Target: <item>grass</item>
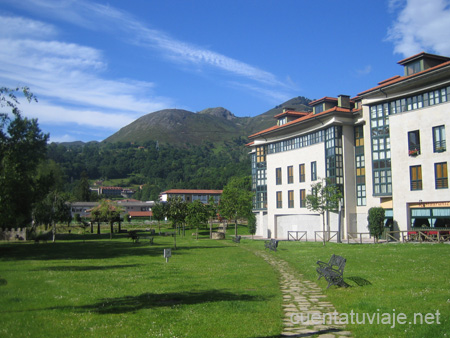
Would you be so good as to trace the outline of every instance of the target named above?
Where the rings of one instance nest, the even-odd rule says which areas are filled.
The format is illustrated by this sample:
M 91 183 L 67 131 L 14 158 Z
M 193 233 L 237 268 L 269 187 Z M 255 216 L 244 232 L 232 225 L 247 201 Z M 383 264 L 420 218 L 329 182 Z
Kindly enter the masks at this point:
M 316 260 L 328 261 L 333 253 L 347 258 L 344 274 L 345 282 L 351 286 L 347 288 L 330 287 L 327 291 L 327 283 L 322 279 L 316 283 L 323 288 L 323 292 L 334 305 L 339 313 L 347 314 L 358 313 L 360 320 L 365 313 L 371 316 L 379 314 L 381 320 L 384 313 L 389 314 L 392 320 L 392 314 L 404 313 L 407 319 L 405 324 L 392 327 L 393 321 L 388 326 L 388 317 L 383 324 L 369 324 L 366 319 L 366 325 L 356 324 L 356 314 L 354 318 L 355 325 L 348 325 L 348 329 L 353 332 L 355 337 L 379 336 L 384 337 L 442 337 L 449 336 L 450 328 L 450 269 L 448 260 L 450 256 L 450 244 L 364 244 L 360 245 L 328 243 L 325 247 L 320 243 L 281 242 L 275 255 L 285 260 L 307 279 L 313 281 L 317 281 Z M 428 312 L 433 314 L 434 324 L 428 325 L 424 321 L 420 324 L 421 315 L 425 316 Z M 260 248 L 260 243 L 248 243 L 251 247 Z M 439 324 L 436 323 L 436 311 L 439 311 Z M 414 325 L 415 312 L 417 317 Z
M 263 242 L 243 239 L 238 246 L 230 241 L 216 241 L 207 239 L 209 231 L 201 229 L 199 241 L 188 231 L 186 237 L 177 237 L 177 248 L 167 264 L 163 256 L 163 249 L 173 247 L 173 237 L 155 237 L 155 245 L 134 244 L 124 236 L 116 235 L 113 240 L 102 239 L 110 235 L 58 235 L 64 239 L 53 243 L 0 243 L 0 337 L 62 337 L 90 336 L 133 337 L 269 337 L 279 335 L 282 330 L 282 298 L 276 272 L 264 261 L 253 254 L 254 250 L 264 250 Z M 440 324 L 429 325 L 425 324 L 383 325 L 347 325 L 355 337 L 378 336 L 389 337 L 443 337 L 450 332 L 450 277 L 448 261 L 450 246 L 446 244 L 375 244 L 354 245 L 329 243 L 324 247 L 319 243 L 280 242 L 278 252 L 269 252 L 286 261 L 306 279 L 316 281 L 315 264 L 317 260 L 328 260 L 333 253 L 346 257 L 345 280 L 351 287 L 326 289 L 326 281 L 320 280 L 318 284 L 340 313 L 364 313 L 368 314 L 402 312 L 410 319 L 417 313 L 423 314 L 440 312 Z M 228 234 L 234 234 L 234 226 L 229 225 Z M 239 234 L 245 234 L 245 227 L 239 227 Z

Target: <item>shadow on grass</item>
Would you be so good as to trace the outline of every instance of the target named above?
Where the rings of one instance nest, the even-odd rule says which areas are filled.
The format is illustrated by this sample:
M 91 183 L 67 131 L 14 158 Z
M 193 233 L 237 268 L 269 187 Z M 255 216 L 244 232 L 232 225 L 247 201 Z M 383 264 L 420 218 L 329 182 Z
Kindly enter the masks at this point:
M 162 249 L 157 246 L 145 245 L 122 241 L 116 241 L 91 241 L 81 242 L 75 241 L 40 243 L 41 244 L 27 243 L 23 243 L 7 244 L 0 248 L 0 260 L 8 261 L 25 260 L 31 259 L 36 260 L 81 259 L 103 259 L 136 256 L 157 256 L 162 255 Z
M 266 301 L 268 297 L 254 296 L 246 294 L 238 294 L 221 290 L 205 290 L 207 291 L 189 292 L 163 293 L 163 294 L 146 293 L 136 296 L 128 296 L 116 298 L 105 298 L 94 304 L 79 307 L 78 309 L 82 311 L 93 312 L 101 314 L 117 314 L 133 312 L 145 309 L 149 309 L 159 307 L 171 307 L 177 305 L 189 305 L 216 302 L 233 301 Z
M 5 279 L 0 278 L 0 286 L 7 285 L 7 280 Z
M 207 291 L 189 292 L 163 293 L 163 294 L 146 293 L 136 296 L 127 296 L 115 298 L 108 298 L 100 299 L 98 302 L 91 305 L 77 306 L 62 306 L 34 309 L 11 311 L 6 311 L 9 313 L 14 312 L 24 312 L 54 310 L 95 313 L 102 314 L 122 314 L 160 307 L 171 307 L 179 305 L 191 305 L 207 303 L 232 301 L 230 302 L 241 301 L 266 301 L 270 298 L 266 296 L 256 296 L 245 294 L 238 294 L 221 290 L 205 290 Z M 4 313 L 5 311 L 0 310 L 0 313 Z
M 83 242 L 77 241 L 52 242 L 36 244 L 34 243 L 9 243 L 4 245 L 0 245 L 0 260 L 9 261 L 29 260 L 30 259 L 36 260 L 81 259 L 104 259 L 125 257 L 138 256 L 154 257 L 163 255 L 163 248 L 171 248 L 174 243 L 158 243 L 158 237 L 155 237 L 155 243 L 151 245 L 145 242 L 139 243 L 134 243 L 131 241 L 115 240 L 107 241 L 87 241 Z M 193 246 L 177 245 L 177 249 L 172 252 L 180 255 L 196 249 L 211 249 L 228 248 L 227 246 L 197 245 Z
M 307 333 L 289 334 L 289 337 L 295 338 L 306 337 L 316 337 L 319 335 L 323 335 L 336 333 L 337 334 L 343 330 L 335 328 L 330 328 L 328 329 L 324 329 L 315 331 L 307 332 Z M 284 337 L 284 335 L 275 335 L 271 336 L 257 337 L 258 338 L 277 338 Z
M 33 270 L 31 271 L 63 271 L 61 272 L 68 271 L 87 271 L 106 270 L 124 268 L 126 268 L 142 266 L 144 264 L 130 264 L 126 265 L 118 265 L 96 266 L 62 266 L 46 267 Z
M 371 285 L 373 284 L 369 281 L 361 277 L 355 276 L 350 276 L 352 277 L 348 277 L 344 278 L 351 281 L 358 286 L 364 286 Z M 354 286 L 349 284 L 348 284 L 350 286 Z

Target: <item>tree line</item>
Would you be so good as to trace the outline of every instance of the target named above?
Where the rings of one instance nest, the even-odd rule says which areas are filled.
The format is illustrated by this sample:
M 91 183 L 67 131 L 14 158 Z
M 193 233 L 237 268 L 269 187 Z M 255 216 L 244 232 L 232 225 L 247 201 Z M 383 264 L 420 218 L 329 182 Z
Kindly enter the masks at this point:
M 61 201 L 84 201 L 95 200 L 95 196 L 89 192 L 89 187 L 93 180 L 117 179 L 122 187 L 133 187 L 137 190 L 134 198 L 142 200 L 157 200 L 162 191 L 175 188 L 194 189 L 222 189 L 234 177 L 250 177 L 250 161 L 244 146 L 246 139 L 238 138 L 218 144 L 207 141 L 201 146 L 188 145 L 181 147 L 150 141 L 139 143 L 100 143 L 94 142 L 78 145 L 48 144 L 49 135 L 42 132 L 36 119 L 28 119 L 20 112 L 18 96 L 22 94 L 30 102 L 37 100 L 27 87 L 17 88 L 0 87 L 0 107 L 10 110 L 10 113 L 0 113 L 0 227 L 7 228 L 23 227 L 33 222 L 49 224 L 62 212 L 59 207 L 63 208 Z

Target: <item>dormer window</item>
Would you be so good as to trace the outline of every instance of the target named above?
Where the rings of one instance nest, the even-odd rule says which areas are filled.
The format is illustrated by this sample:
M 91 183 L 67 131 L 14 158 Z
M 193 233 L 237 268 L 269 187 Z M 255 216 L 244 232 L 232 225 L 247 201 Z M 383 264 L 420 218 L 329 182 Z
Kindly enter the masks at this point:
M 287 117 L 283 117 L 283 118 L 278 119 L 278 123 L 276 123 L 280 126 L 281 126 L 287 123 Z
M 314 114 L 318 114 L 324 111 L 324 104 L 322 103 L 320 104 L 319 104 L 313 107 L 314 113 Z
M 404 72 L 405 76 L 409 76 L 428 69 L 436 66 L 450 60 L 450 58 L 437 55 L 429 54 L 423 52 L 405 59 L 397 63 L 404 66 Z
M 421 59 L 411 63 L 407 65 L 405 65 L 405 76 L 408 76 L 419 72 L 423 70 Z

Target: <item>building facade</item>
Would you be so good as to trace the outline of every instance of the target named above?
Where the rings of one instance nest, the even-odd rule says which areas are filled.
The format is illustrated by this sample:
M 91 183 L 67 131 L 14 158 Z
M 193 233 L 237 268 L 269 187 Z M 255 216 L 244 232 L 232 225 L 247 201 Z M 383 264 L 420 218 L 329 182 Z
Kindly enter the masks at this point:
M 160 195 L 160 202 L 167 202 L 170 198 L 174 198 L 179 197 L 184 201 L 189 203 L 198 200 L 205 204 L 207 204 L 210 198 L 214 199 L 215 203 L 219 202 L 221 194 L 222 194 L 222 190 L 211 190 L 189 189 L 173 189 L 162 192 Z
M 344 197 L 341 212 L 330 212 L 325 215 L 330 232 L 338 231 L 338 225 L 342 226 L 342 239 L 350 234 L 367 232 L 367 215 L 370 207 L 385 207 L 387 225 L 393 230 L 406 230 L 420 226 L 441 227 L 450 226 L 450 196 L 448 188 L 448 169 L 449 155 L 446 144 L 448 138 L 450 115 L 450 58 L 422 53 L 399 62 L 404 68 L 404 76 L 396 76 L 381 82 L 375 87 L 360 93 L 354 99 L 341 94 L 338 98 L 327 97 L 311 102 L 314 112 L 295 112 L 287 110 L 276 116 L 277 122 L 275 126 L 249 136 L 251 149 L 253 188 L 255 194 L 254 211 L 257 215 L 257 234 L 264 237 L 287 238 L 289 231 L 306 231 L 309 239 L 316 235 L 323 236 L 321 216 L 307 209 L 305 199 L 314 183 L 324 179 L 340 188 Z

